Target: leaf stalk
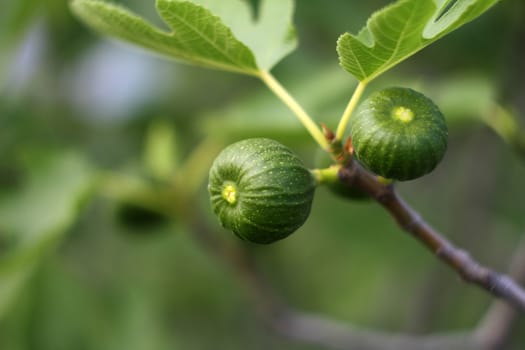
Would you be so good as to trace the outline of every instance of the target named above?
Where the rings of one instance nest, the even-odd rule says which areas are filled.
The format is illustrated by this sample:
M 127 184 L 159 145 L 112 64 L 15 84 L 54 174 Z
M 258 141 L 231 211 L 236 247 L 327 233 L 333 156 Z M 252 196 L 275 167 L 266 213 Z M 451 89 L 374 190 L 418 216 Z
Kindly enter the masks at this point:
M 345 131 L 350 120 L 351 115 L 357 106 L 360 99 L 366 87 L 367 83 L 364 81 L 360 81 L 355 90 L 341 117 L 340 121 L 336 130 L 336 140 L 341 141 L 344 136 Z
M 261 71 L 258 76 L 275 95 L 290 109 L 311 135 L 314 139 L 323 149 L 327 150 L 329 149 L 329 145 L 321 129 L 306 112 L 302 107 L 278 81 L 273 76 L 269 71 Z

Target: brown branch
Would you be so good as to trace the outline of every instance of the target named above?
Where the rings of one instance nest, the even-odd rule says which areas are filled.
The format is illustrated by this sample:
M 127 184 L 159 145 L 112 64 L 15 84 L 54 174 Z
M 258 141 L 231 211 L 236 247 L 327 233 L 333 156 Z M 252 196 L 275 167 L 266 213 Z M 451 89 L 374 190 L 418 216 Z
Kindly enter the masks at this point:
M 406 203 L 396 192 L 393 185 L 386 185 L 379 181 L 377 177 L 361 167 L 355 160 L 351 160 L 348 164 L 340 169 L 339 176 L 340 181 L 351 186 L 357 186 L 374 198 L 389 212 L 403 230 L 409 233 L 421 242 L 441 259 L 454 269 L 461 276 L 464 281 L 478 285 L 495 296 L 501 298 L 518 307 L 521 311 L 525 311 L 525 290 L 508 276 L 496 272 L 478 263 L 465 251 L 455 246 L 421 218 L 419 214 Z

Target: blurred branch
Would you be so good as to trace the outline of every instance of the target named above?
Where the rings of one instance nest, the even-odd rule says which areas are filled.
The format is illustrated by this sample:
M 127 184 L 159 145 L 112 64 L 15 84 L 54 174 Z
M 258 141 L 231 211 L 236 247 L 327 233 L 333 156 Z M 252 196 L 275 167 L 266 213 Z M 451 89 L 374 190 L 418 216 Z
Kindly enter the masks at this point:
M 227 264 L 245 289 L 260 318 L 270 329 L 287 338 L 307 343 L 319 345 L 331 349 L 394 350 L 491 350 L 502 349 L 510 334 L 518 314 L 508 303 L 496 300 L 476 329 L 467 332 L 424 335 L 396 334 L 360 328 L 341 322 L 297 311 L 285 304 L 272 287 L 249 253 L 239 245 L 225 241 L 212 233 L 207 225 L 200 220 L 195 219 L 190 222 L 195 237 L 205 248 Z M 513 261 L 511 272 L 520 282 L 525 280 L 525 239 L 516 252 Z
M 286 318 L 279 320 L 274 325 L 275 330 L 279 333 L 293 339 L 325 346 L 326 348 L 337 349 L 384 350 L 480 350 L 485 348 L 479 342 L 468 333 L 455 333 L 436 335 L 418 336 L 400 333 L 396 334 L 357 328 L 350 325 L 307 314 L 290 312 Z
M 487 348 L 491 350 L 504 349 L 506 344 L 505 344 L 511 333 L 514 325 L 518 317 L 517 311 L 506 303 L 496 299 L 490 307 L 483 318 L 480 322 L 475 335 L 481 344 L 485 344 Z M 510 270 L 510 275 L 514 277 L 518 283 L 525 283 L 525 239 L 522 239 L 512 258 Z
M 525 290 L 508 276 L 496 272 L 478 263 L 465 251 L 455 246 L 421 218 L 419 214 L 406 203 L 398 194 L 392 184 L 386 185 L 379 181 L 377 177 L 365 170 L 356 161 L 352 160 L 339 170 L 339 177 L 342 182 L 352 186 L 357 186 L 374 198 L 391 214 L 402 229 L 417 239 L 455 270 L 465 281 L 479 286 L 495 296 L 503 299 L 517 307 L 523 312 L 525 308 Z
M 471 333 L 464 333 L 422 336 L 414 336 L 407 334 L 396 334 L 357 328 L 345 323 L 323 318 L 319 316 L 296 311 L 284 303 L 258 268 L 251 255 L 241 247 L 216 237 L 201 220 L 196 219 L 191 221 L 191 228 L 195 238 L 207 249 L 228 265 L 247 292 L 252 304 L 260 318 L 270 329 L 287 338 L 299 341 L 318 345 L 331 349 L 394 350 L 479 350 L 484 348 L 477 338 L 472 337 Z

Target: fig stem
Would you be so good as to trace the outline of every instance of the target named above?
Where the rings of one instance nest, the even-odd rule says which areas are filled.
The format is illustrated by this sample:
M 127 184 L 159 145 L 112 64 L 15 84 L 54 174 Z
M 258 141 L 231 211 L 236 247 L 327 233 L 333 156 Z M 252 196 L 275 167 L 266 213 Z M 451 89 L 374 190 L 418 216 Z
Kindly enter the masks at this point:
M 318 144 L 326 150 L 330 147 L 321 129 L 306 112 L 302 107 L 269 71 L 260 71 L 258 76 L 266 85 L 294 114 L 307 130 Z
M 319 169 L 311 169 L 310 171 L 315 179 L 318 186 L 319 185 L 327 183 L 334 183 L 338 181 L 338 173 L 340 169 L 340 166 L 334 165 L 327 168 Z
M 357 86 L 344 111 L 336 130 L 336 140 L 342 140 L 344 136 L 345 131 L 350 120 L 351 115 L 357 106 L 360 99 L 366 87 L 367 83 L 361 80 Z

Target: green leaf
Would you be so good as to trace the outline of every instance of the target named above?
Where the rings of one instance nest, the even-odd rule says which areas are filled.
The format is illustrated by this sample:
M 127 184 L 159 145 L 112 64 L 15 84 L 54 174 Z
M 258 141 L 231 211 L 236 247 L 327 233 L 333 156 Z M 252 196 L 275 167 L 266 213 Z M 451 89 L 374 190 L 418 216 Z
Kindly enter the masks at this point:
M 83 159 L 76 154 L 66 154 L 54 159 L 44 166 L 37 169 L 27 184 L 20 192 L 0 200 L 0 234 L 12 241 L 6 252 L 0 256 L 0 317 L 4 315 L 26 280 L 38 263 L 41 257 L 52 249 L 58 240 L 75 219 L 78 213 L 78 203 L 88 192 L 92 185 L 93 173 Z
M 401 0 L 391 5 L 386 7 L 372 15 L 367 22 L 367 26 L 362 29 L 357 36 L 347 33 L 343 34 L 338 40 L 337 49 L 342 67 L 361 81 L 370 81 L 384 72 L 433 42 L 482 14 L 500 0 Z
M 154 26 L 140 17 L 121 7 L 97 0 L 73 0 L 71 7 L 74 13 L 97 31 L 146 48 L 184 62 L 207 67 L 255 75 L 259 72 L 252 51 L 238 40 L 234 36 L 230 29 L 216 16 L 211 12 L 203 7 L 186 1 L 164 0 L 156 0 L 156 6 L 159 14 L 172 30 L 171 32 L 164 31 Z
M 248 1 L 236 0 L 192 0 L 197 3 L 210 10 L 221 18 L 225 24 L 229 26 L 237 38 L 249 47 L 255 55 L 258 67 L 263 70 L 269 70 L 284 57 L 296 48 L 297 42 L 292 20 L 294 9 L 294 0 L 265 0 L 261 1 L 258 11 L 258 16 L 254 20 Z

